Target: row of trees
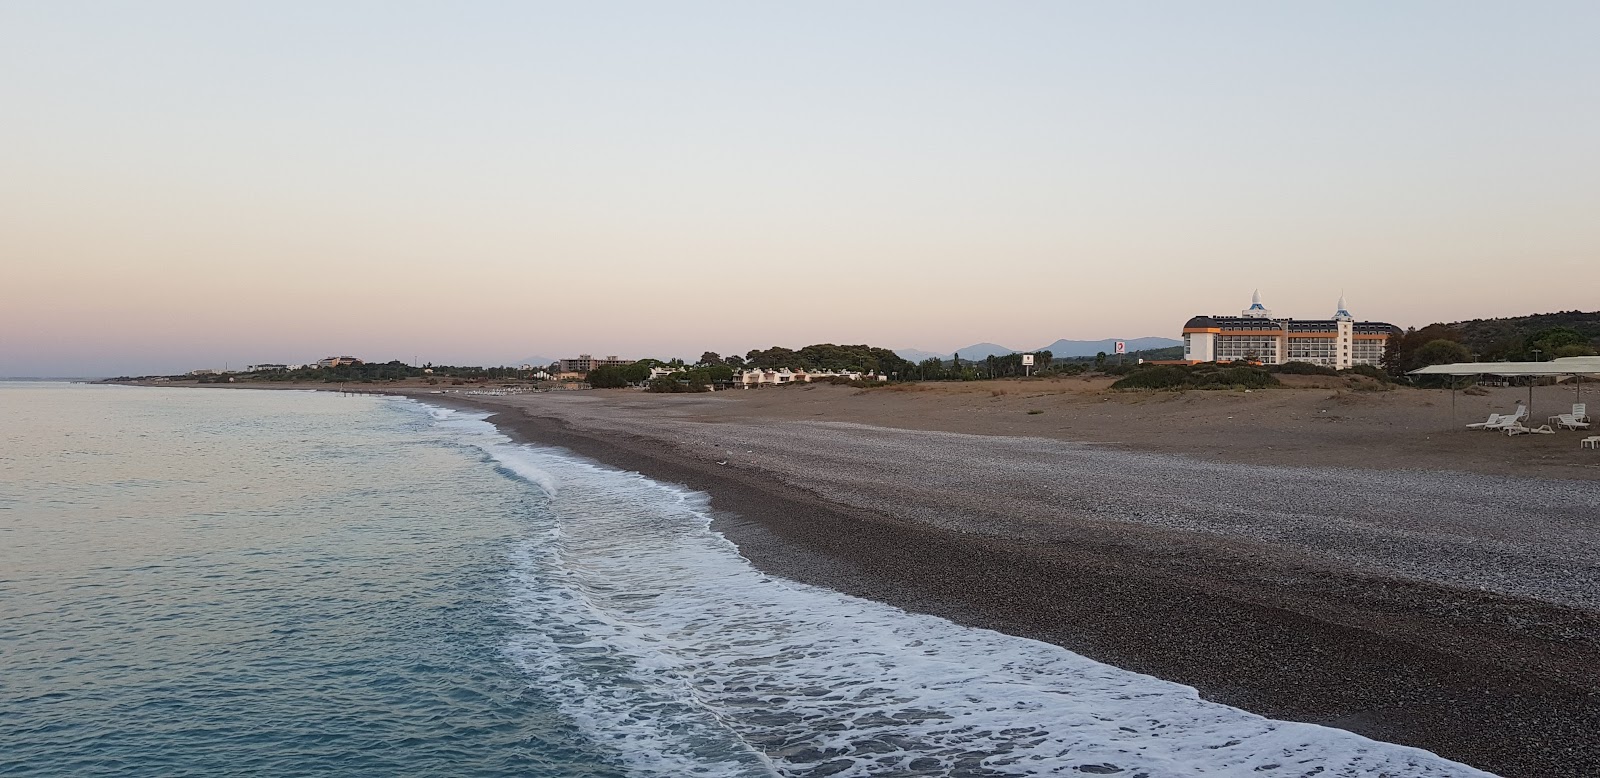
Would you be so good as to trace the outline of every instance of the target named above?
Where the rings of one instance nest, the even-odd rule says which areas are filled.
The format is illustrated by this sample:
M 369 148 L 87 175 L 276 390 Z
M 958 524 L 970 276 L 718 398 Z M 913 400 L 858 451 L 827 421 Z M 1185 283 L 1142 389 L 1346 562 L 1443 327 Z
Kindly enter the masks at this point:
M 1514 335 L 1494 341 L 1487 346 L 1480 342 L 1473 344 L 1466 341 L 1466 333 L 1456 325 L 1434 324 L 1420 329 L 1412 328 L 1388 340 L 1382 366 L 1390 375 L 1398 377 L 1410 371 L 1431 365 L 1475 361 L 1531 361 L 1597 354 L 1596 341 L 1570 327 L 1554 327 L 1521 335 Z
M 530 378 L 531 371 L 505 366 L 490 367 L 434 365 L 412 366 L 397 360 L 387 362 L 354 364 L 326 368 L 306 367 L 296 370 L 266 370 L 235 375 L 250 380 L 274 382 L 289 382 L 366 383 L 403 380 L 409 378 L 445 378 L 463 380 L 513 380 Z M 230 376 L 219 376 L 212 379 L 226 381 Z
M 1600 352 L 1600 312 L 1567 311 L 1518 317 L 1473 320 L 1443 325 L 1454 334 L 1450 339 L 1458 340 L 1482 361 L 1522 361 L 1545 360 L 1567 356 L 1583 356 Z
M 750 350 L 741 360 L 734 356 L 744 368 L 807 370 L 851 370 L 895 376 L 902 376 L 915 365 L 889 349 L 864 345 L 812 344 L 797 350 L 776 346 L 763 350 Z M 717 356 L 709 353 L 705 356 Z
M 909 368 L 901 377 L 906 379 L 931 381 L 948 380 L 976 380 L 1031 375 L 1052 375 L 1067 372 L 1082 372 L 1082 367 L 1072 368 L 1056 364 L 1050 351 L 1031 352 L 1035 362 L 1031 368 L 1022 363 L 1023 354 L 993 355 L 981 360 L 963 360 L 957 352 L 949 362 L 937 357 L 927 359 Z
M 650 382 L 652 387 L 685 384 L 699 391 L 713 385 L 730 383 L 734 377 L 734 368 L 724 363 L 689 366 L 677 359 L 666 362 L 653 359 L 643 359 L 626 366 L 604 366 L 590 371 L 585 378 L 593 388 L 618 388 Z M 675 370 L 672 374 L 652 381 L 650 377 L 654 368 L 666 368 Z

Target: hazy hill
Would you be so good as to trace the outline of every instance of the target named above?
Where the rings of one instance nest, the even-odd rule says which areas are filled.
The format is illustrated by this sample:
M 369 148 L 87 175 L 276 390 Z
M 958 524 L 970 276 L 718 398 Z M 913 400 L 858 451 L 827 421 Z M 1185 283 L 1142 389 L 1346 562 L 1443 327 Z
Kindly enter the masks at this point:
M 1540 359 L 1552 358 L 1552 346 L 1572 345 L 1569 341 L 1586 342 L 1591 349 L 1600 350 L 1600 312 L 1569 311 L 1514 317 L 1469 320 L 1440 325 L 1455 333 L 1467 348 L 1484 360 L 1533 358 L 1530 349 L 1542 346 Z M 1565 335 L 1551 336 L 1560 330 L 1569 330 L 1577 336 Z
M 1064 358 L 1083 356 L 1093 356 L 1100 352 L 1113 353 L 1116 339 L 1095 340 L 1091 341 L 1061 339 L 1039 350 L 1050 350 L 1053 357 Z M 1170 338 L 1156 337 L 1143 337 L 1139 338 L 1124 339 L 1129 352 L 1169 348 L 1182 345 L 1182 341 Z
M 958 350 L 953 354 L 959 354 L 962 360 L 983 360 L 990 356 L 1002 356 L 1018 352 L 1020 350 L 986 342 L 970 345 Z M 943 358 L 948 359 L 954 355 L 944 355 Z
M 948 359 L 950 355 L 916 349 L 895 349 L 895 353 L 902 358 L 915 363 L 919 363 L 927 359 L 932 358 Z

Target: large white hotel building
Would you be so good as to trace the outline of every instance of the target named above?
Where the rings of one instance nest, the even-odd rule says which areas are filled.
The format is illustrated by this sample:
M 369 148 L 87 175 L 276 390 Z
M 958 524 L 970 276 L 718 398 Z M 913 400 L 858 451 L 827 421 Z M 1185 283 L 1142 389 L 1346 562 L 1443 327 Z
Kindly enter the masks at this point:
M 1341 295 L 1335 315 L 1331 319 L 1301 320 L 1275 317 L 1263 305 L 1257 290 L 1250 307 L 1236 316 L 1197 316 L 1189 320 L 1183 327 L 1184 359 L 1190 363 L 1246 361 L 1264 364 L 1280 364 L 1297 361 L 1344 369 L 1357 365 L 1379 365 L 1388 339 L 1400 330 L 1389 323 L 1354 321 Z

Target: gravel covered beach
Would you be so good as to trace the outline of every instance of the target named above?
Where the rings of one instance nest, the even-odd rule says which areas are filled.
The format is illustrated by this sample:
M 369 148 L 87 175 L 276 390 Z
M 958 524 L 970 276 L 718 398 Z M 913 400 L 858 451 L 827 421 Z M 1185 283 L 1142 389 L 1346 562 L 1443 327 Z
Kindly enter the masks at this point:
M 1034 436 L 941 431 L 937 411 L 913 429 L 868 423 L 846 410 L 851 391 L 829 388 L 813 397 L 809 421 L 763 411 L 748 398 L 648 396 L 624 392 L 565 393 L 470 399 L 509 432 L 710 493 L 719 527 L 753 562 L 769 572 L 976 625 L 1048 641 L 1112 664 L 1195 686 L 1209 698 L 1279 718 L 1326 724 L 1421 748 L 1507 776 L 1591 776 L 1600 769 L 1600 531 L 1600 481 L 1586 478 L 1555 480 L 1414 467 L 1298 466 L 1290 455 L 1271 465 Z M 760 404 L 792 405 L 773 391 Z

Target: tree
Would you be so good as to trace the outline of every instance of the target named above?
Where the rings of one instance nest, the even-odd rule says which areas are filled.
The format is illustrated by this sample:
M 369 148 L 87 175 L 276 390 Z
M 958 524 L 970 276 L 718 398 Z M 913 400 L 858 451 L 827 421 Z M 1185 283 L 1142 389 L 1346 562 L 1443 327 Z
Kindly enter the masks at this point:
M 722 363 L 722 357 L 715 352 L 709 351 L 703 353 L 697 365 L 708 366 Z
M 649 378 L 652 368 L 658 365 L 655 360 L 641 360 L 621 367 L 621 374 L 628 383 L 637 384 L 644 382 Z
M 1402 347 L 1405 336 L 1399 333 L 1394 333 L 1386 340 L 1383 354 L 1380 361 L 1383 370 L 1392 377 L 1399 377 L 1405 372 L 1403 351 Z M 1414 328 L 1408 331 L 1407 335 L 1414 332 Z
M 1107 354 L 1103 351 L 1099 351 L 1095 357 L 1095 365 L 1097 369 L 1104 367 L 1107 359 Z
M 1572 347 L 1588 348 L 1588 339 L 1574 329 L 1567 327 L 1555 327 L 1540 331 L 1529 337 L 1528 353 L 1531 359 L 1532 353 L 1536 348 L 1542 354 L 1542 358 L 1555 358 L 1556 352 Z M 1587 353 L 1568 353 L 1567 356 L 1576 356 L 1587 355 Z
M 590 370 L 585 378 L 592 388 L 619 388 L 626 387 L 630 382 L 625 370 L 625 366 L 609 365 Z
M 745 359 L 737 355 L 730 355 L 724 360 L 727 365 L 736 370 L 745 368 Z
M 1549 352 L 1552 359 L 1559 358 L 1581 356 L 1592 356 L 1598 354 L 1595 348 L 1586 344 L 1574 344 L 1559 346 Z
M 1458 342 L 1442 338 L 1430 341 L 1418 348 L 1412 355 L 1409 369 L 1413 370 L 1431 365 L 1465 362 L 1471 361 L 1471 354 L 1467 348 Z

